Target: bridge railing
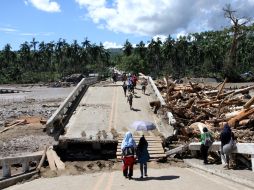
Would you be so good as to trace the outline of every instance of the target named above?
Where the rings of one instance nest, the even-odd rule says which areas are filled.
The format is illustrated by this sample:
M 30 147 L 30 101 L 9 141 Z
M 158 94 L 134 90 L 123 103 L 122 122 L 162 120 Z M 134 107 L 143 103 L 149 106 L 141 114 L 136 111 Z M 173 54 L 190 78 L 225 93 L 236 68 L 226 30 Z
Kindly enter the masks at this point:
M 31 178 L 31 177 L 39 172 L 38 167 L 42 161 L 44 152 L 42 151 L 38 151 L 40 152 L 36 152 L 26 155 L 21 155 L 10 157 L 0 158 L 0 165 L 2 168 L 2 177 L 0 174 L 0 189 L 3 189 L 10 186 L 27 179 Z M 18 171 L 17 170 L 16 165 L 22 165 L 22 170 Z M 11 173 L 13 165 L 15 168 L 15 173 L 13 174 Z M 30 166 L 31 161 L 35 164 L 34 167 Z
M 10 157 L 0 158 L 0 165 L 2 168 L 2 173 L 3 171 L 2 177 L 5 178 L 11 177 L 11 166 L 17 164 L 21 164 L 22 166 L 22 173 L 24 173 L 30 171 L 30 162 L 39 162 L 42 157 L 43 151 L 39 151 L 28 155 L 22 155 L 14 157 Z
M 254 172 L 254 143 L 236 143 L 236 147 L 233 152 L 234 153 L 242 154 L 246 154 L 251 155 L 252 172 L 253 170 Z M 215 141 L 209 149 L 209 151 L 215 151 L 213 152 L 220 151 L 221 146 L 221 142 L 219 141 Z M 200 142 L 194 142 L 189 144 L 189 150 L 194 151 L 196 151 L 200 150 L 201 144 Z
M 97 76 L 92 78 L 83 78 L 73 90 L 60 106 L 48 120 L 46 124 L 46 127 L 49 128 L 53 126 L 55 121 L 62 118 L 66 113 L 68 110 L 72 105 L 72 104 L 83 90 L 84 88 L 97 82 L 98 80 Z
M 165 106 L 166 104 L 166 103 L 158 89 L 155 84 L 153 80 L 150 76 L 148 76 L 148 80 L 151 85 L 153 90 L 155 93 L 161 104 L 161 106 Z

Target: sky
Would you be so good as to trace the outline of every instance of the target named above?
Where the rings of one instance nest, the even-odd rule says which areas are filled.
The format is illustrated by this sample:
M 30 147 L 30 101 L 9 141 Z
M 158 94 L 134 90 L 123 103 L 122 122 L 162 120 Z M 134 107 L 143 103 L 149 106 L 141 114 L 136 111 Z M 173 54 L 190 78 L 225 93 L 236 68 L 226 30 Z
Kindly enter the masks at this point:
M 152 38 L 160 37 L 163 41 L 169 35 L 176 37 L 190 33 L 199 32 L 210 30 L 219 30 L 224 28 L 230 26 L 230 22 L 225 18 L 222 9 L 225 5 L 230 3 L 239 16 L 254 17 L 254 0 L 0 0 L 0 49 L 3 49 L 6 44 L 10 44 L 13 50 L 19 49 L 20 45 L 26 41 L 30 43 L 34 37 L 36 41 L 40 41 L 48 42 L 53 41 L 57 42 L 60 38 L 66 40 L 69 44 L 76 40 L 80 43 L 87 37 L 90 42 L 98 44 L 102 43 L 105 48 L 121 48 L 127 39 L 133 44 L 138 44 L 141 40 L 145 43 L 149 42 Z

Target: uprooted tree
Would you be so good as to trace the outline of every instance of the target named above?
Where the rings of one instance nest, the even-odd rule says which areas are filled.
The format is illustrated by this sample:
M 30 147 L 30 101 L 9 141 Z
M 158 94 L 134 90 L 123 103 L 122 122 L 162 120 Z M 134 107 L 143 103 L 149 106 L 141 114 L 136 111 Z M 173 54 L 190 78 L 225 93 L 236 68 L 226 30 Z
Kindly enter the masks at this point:
M 237 51 L 238 43 L 243 35 L 246 33 L 246 29 L 245 31 L 244 28 L 247 24 L 251 22 L 251 18 L 243 17 L 238 17 L 237 14 L 236 10 L 233 10 L 230 4 L 227 4 L 223 9 L 225 18 L 229 19 L 232 24 L 232 25 L 229 32 L 232 33 L 232 43 L 229 51 L 227 55 L 226 56 L 224 67 L 226 77 L 227 77 L 232 81 L 234 81 L 238 75 L 235 73 L 237 69 L 234 69 L 238 67 L 237 58 Z

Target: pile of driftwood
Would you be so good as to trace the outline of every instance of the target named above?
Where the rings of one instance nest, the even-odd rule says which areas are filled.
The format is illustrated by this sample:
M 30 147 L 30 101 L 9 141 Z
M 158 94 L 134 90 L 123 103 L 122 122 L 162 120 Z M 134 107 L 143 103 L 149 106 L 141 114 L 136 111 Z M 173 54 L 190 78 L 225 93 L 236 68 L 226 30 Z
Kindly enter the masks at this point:
M 254 142 L 254 104 L 254 95 L 252 98 L 249 92 L 254 89 L 254 85 L 250 86 L 232 89 L 230 88 L 226 89 L 225 86 L 227 80 L 216 86 L 194 83 L 191 82 L 183 84 L 177 84 L 169 79 L 170 78 L 156 81 L 156 85 L 163 97 L 167 105 L 161 108 L 165 115 L 168 111 L 172 113 L 176 122 L 172 123 L 177 132 L 178 140 L 188 141 L 193 138 L 199 137 L 203 127 L 206 127 L 212 131 L 213 131 L 217 140 L 223 127 L 226 122 L 230 125 L 239 143 L 240 142 Z

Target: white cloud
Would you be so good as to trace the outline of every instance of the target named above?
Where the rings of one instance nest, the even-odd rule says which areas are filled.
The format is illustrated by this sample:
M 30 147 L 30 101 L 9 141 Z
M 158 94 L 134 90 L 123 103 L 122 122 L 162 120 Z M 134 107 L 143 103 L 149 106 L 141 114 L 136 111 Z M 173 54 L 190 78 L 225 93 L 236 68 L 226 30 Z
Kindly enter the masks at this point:
M 123 46 L 119 44 L 117 44 L 114 42 L 105 41 L 103 44 L 103 45 L 105 49 L 114 48 L 122 48 Z
M 165 42 L 168 36 L 164 35 L 156 35 L 152 37 L 155 41 L 156 40 L 159 38 L 161 42 Z
M 37 36 L 39 34 L 35 33 L 27 33 L 23 32 L 25 33 L 21 33 L 18 35 L 25 36 Z
M 0 27 L 0 31 L 7 33 L 10 33 L 18 31 L 17 30 L 13 28 L 5 27 Z
M 176 34 L 177 39 L 178 38 L 181 36 L 186 36 L 188 33 L 184 30 L 180 31 Z
M 214 29 L 219 29 L 230 23 L 224 18 L 222 9 L 227 3 L 231 3 L 233 8 L 236 7 L 240 15 L 249 16 L 253 16 L 254 14 L 252 9 L 254 0 L 250 0 L 246 1 L 238 0 L 231 1 L 227 0 L 215 0 L 211 1 L 197 0 L 75 0 L 80 6 L 87 9 L 87 16 L 95 23 L 108 29 L 108 30 L 130 34 L 135 34 L 148 36 L 163 35 L 168 36 L 169 34 L 176 35 L 181 31 L 185 31 L 185 33 L 193 32 L 197 32 Z
M 20 33 L 19 34 L 19 35 L 24 36 L 50 36 L 55 34 L 52 32 L 41 32 L 37 33 L 29 32 L 22 32 Z
M 74 0 L 82 7 L 90 6 L 88 7 L 92 8 L 101 7 L 105 5 L 106 1 L 107 0 Z
M 27 0 L 23 2 L 26 4 L 31 3 L 34 7 L 40 10 L 48 12 L 60 12 L 61 10 L 60 11 L 60 6 L 57 2 L 49 0 Z

